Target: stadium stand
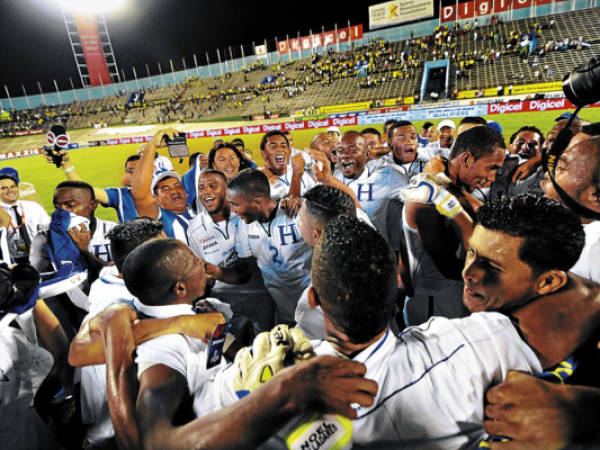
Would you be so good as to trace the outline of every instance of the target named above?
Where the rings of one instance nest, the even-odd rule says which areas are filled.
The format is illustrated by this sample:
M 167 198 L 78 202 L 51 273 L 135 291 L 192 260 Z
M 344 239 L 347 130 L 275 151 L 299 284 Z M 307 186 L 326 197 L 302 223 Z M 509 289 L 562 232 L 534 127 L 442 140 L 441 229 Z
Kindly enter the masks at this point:
M 600 19 L 600 9 L 593 8 L 546 16 L 505 22 L 500 21 L 480 26 L 436 27 L 431 35 L 395 42 L 373 41 L 344 52 L 329 51 L 324 54 L 298 60 L 284 61 L 270 66 L 254 63 L 240 71 L 223 73 L 210 78 L 191 77 L 182 83 L 140 91 L 137 102 L 127 103 L 134 93 L 126 92 L 94 100 L 79 100 L 67 105 L 37 107 L 30 110 L 11 111 L 10 120 L 0 123 L 0 136 L 12 137 L 43 128 L 50 122 L 61 121 L 71 129 L 90 127 L 94 125 L 141 124 L 221 119 L 233 117 L 249 118 L 259 115 L 285 114 L 297 110 L 313 111 L 317 108 L 334 104 L 395 99 L 400 103 L 403 98 L 419 95 L 424 62 L 447 58 L 451 61 L 448 91 L 439 98 L 458 96 L 460 91 L 475 91 L 466 97 L 481 97 L 485 88 L 497 88 L 500 95 L 510 95 L 510 86 L 537 82 L 560 81 L 565 72 L 589 60 L 600 48 L 600 32 L 595 25 Z M 529 35 L 537 41 L 535 49 L 520 44 Z

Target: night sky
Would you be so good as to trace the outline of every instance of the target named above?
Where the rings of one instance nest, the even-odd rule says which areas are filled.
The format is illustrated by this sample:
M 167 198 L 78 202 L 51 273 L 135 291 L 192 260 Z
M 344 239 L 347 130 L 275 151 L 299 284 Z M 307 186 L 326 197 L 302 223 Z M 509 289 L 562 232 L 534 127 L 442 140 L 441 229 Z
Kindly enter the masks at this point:
M 145 63 L 150 66 L 151 75 L 159 73 L 156 63 L 160 62 L 164 72 L 169 66 L 169 58 L 173 58 L 176 70 L 182 70 L 182 57 L 186 58 L 188 68 L 193 66 L 193 53 L 197 55 L 199 65 L 206 65 L 205 52 L 209 52 L 211 63 L 217 62 L 216 49 L 220 49 L 222 57 L 226 47 L 232 46 L 235 58 L 240 56 L 240 44 L 245 43 L 245 54 L 250 55 L 252 40 L 258 44 L 267 38 L 270 52 L 274 50 L 274 36 L 284 40 L 286 35 L 295 36 L 299 30 L 302 35 L 307 35 L 311 27 L 314 32 L 333 29 L 335 23 L 344 28 L 349 20 L 353 24 L 364 24 L 364 32 L 368 31 L 368 6 L 382 1 L 334 2 L 330 1 L 264 2 L 224 0 L 203 1 L 185 0 L 128 0 L 128 8 L 105 15 L 118 66 L 125 70 L 127 79 L 133 78 L 131 66 L 135 66 L 139 78 L 146 75 Z M 28 94 L 38 94 L 36 81 L 40 81 L 45 92 L 54 90 L 52 79 L 56 79 L 61 90 L 70 88 L 69 76 L 77 88 L 81 86 L 60 10 L 51 0 L 0 0 L 0 54 L 2 58 L 0 69 L 0 84 L 7 85 L 13 98 L 22 95 L 21 84 L 25 84 Z M 4 89 L 0 85 L 0 96 L 5 97 Z

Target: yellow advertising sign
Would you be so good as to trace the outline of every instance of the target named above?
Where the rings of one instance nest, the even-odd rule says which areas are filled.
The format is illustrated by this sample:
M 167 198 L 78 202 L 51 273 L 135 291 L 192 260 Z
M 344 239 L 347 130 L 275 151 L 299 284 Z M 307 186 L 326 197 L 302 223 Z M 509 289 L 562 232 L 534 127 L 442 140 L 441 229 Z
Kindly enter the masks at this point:
M 540 83 L 524 85 L 514 86 L 511 93 L 514 95 L 515 94 L 530 93 L 552 91 L 558 91 L 562 90 L 562 82 L 558 81 L 559 82 L 552 82 Z
M 403 100 L 403 104 L 407 105 L 408 104 L 414 104 L 414 97 L 404 97 Z
M 497 96 L 498 95 L 498 91 L 497 88 L 486 88 L 485 90 L 484 88 L 484 93 L 483 93 L 485 97 L 493 96 Z
M 474 98 L 475 96 L 475 90 L 465 90 L 467 91 L 462 91 L 458 92 L 457 97 L 457 99 L 463 99 Z
M 332 113 L 338 113 L 363 110 L 369 109 L 371 105 L 371 102 L 356 102 L 358 103 L 345 104 L 329 106 L 321 107 L 320 109 L 321 113 L 331 114 Z

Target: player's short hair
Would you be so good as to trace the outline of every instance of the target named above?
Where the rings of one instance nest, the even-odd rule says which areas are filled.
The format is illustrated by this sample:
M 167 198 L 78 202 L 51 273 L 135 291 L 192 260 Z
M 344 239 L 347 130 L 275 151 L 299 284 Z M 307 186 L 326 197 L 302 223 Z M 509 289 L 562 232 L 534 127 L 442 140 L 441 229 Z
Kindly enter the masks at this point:
M 487 126 L 476 126 L 465 131 L 457 137 L 450 155 L 450 160 L 465 152 L 470 152 L 474 157 L 477 160 L 486 154 L 490 154 L 494 152 L 495 148 L 498 147 L 505 149 L 506 145 L 501 134 L 495 130 Z
M 5 180 L 5 179 L 13 181 L 15 184 L 16 185 L 18 186 L 19 183 L 17 181 L 13 176 L 7 174 L 3 174 L 1 175 L 0 176 L 0 180 Z
M 240 138 L 234 138 L 231 142 L 231 144 L 235 146 L 239 144 L 240 145 L 245 149 L 245 145 L 244 141 Z
M 597 123 L 593 123 L 586 125 L 582 126 L 581 132 L 582 130 L 582 132 L 591 136 L 599 136 L 600 134 L 600 122 L 595 122 Z
M 556 201 L 543 197 L 529 194 L 516 197 L 501 197 L 485 204 L 477 211 L 477 218 L 478 224 L 488 229 L 501 232 L 511 236 L 523 238 L 524 242 L 519 250 L 519 258 L 531 267 L 534 273 L 539 274 L 545 271 L 555 269 L 567 271 L 572 267 L 579 258 L 585 242 L 585 236 L 580 220 L 576 215 Z
M 163 224 L 156 220 L 151 219 L 147 217 L 139 217 L 116 226 L 109 231 L 106 236 L 110 241 L 111 256 L 120 273 L 126 257 L 131 251 L 144 242 L 159 235 L 163 228 Z
M 122 266 L 122 275 L 126 286 L 130 293 L 139 299 L 142 303 L 153 306 L 168 304 L 172 296 L 171 288 L 180 279 L 182 274 L 177 273 L 172 262 L 181 258 L 181 252 L 185 250 L 185 244 L 176 239 L 167 238 L 165 239 L 150 239 L 134 248 L 126 257 Z
M 378 136 L 381 137 L 381 133 L 376 129 L 371 127 L 369 127 L 360 131 L 361 136 L 362 135 L 369 134 L 373 134 Z
M 132 161 L 136 161 L 140 160 L 141 156 L 142 155 L 136 154 L 132 155 L 130 155 L 126 160 L 124 166 L 125 167 L 127 167 L 127 164 Z
M 320 304 L 332 324 L 347 336 L 352 343 L 366 343 L 387 327 L 393 315 L 396 289 L 396 263 L 390 248 L 382 236 L 372 228 L 355 217 L 340 215 L 332 220 L 325 228 L 314 250 L 312 262 L 312 282 Z
M 227 183 L 227 179 L 224 174 L 220 171 L 214 169 L 210 169 L 210 168 L 202 171 L 198 178 L 198 179 L 204 176 L 204 175 L 213 174 L 219 177 L 223 180 L 226 185 Z
M 426 122 L 422 125 L 423 130 L 424 129 L 427 130 L 431 127 L 434 126 L 434 123 L 428 121 Z
M 389 119 L 384 122 L 384 130 L 385 128 L 386 127 L 392 125 L 398 120 L 394 119 Z
M 482 125 L 487 126 L 487 122 L 485 118 L 478 116 L 467 116 L 467 117 L 462 118 L 458 125 L 459 127 L 464 124 L 471 124 Z
M 273 136 L 280 136 L 284 138 L 288 146 L 289 146 L 289 141 L 285 133 L 277 130 L 272 130 L 263 135 L 263 136 L 260 143 L 260 149 L 261 151 L 265 151 L 265 146 L 267 142 L 268 139 Z
M 259 170 L 255 169 L 246 169 L 241 171 L 233 178 L 229 181 L 227 186 L 230 191 L 238 191 L 249 197 L 270 197 L 270 185 L 267 176 Z
M 191 168 L 195 163 L 197 159 L 201 153 L 199 152 L 195 152 L 191 154 L 190 154 L 188 158 L 188 168 Z
M 340 215 L 356 216 L 356 207 L 350 195 L 334 187 L 322 185 L 316 185 L 304 194 L 303 199 L 306 210 L 311 217 L 323 227 L 334 218 Z
M 535 126 L 527 126 L 527 125 L 519 128 L 516 132 L 511 135 L 509 142 L 510 143 L 512 144 L 515 140 L 518 134 L 524 131 L 531 131 L 539 135 L 540 137 L 540 147 L 542 146 L 545 140 L 544 136 L 540 129 Z
M 239 160 L 239 171 L 252 167 L 246 158 L 245 158 L 237 147 L 231 143 L 223 143 L 215 146 L 210 150 L 208 157 L 208 166 L 210 169 L 214 169 L 214 161 L 216 157 L 216 154 L 219 150 L 224 148 L 232 150 L 236 155 Z
M 401 120 L 399 121 L 395 121 L 395 122 L 388 130 L 387 134 L 387 138 L 390 139 L 392 138 L 393 132 L 396 129 L 400 127 L 409 126 L 415 126 L 409 121 L 405 120 Z
M 65 188 L 73 188 L 86 190 L 90 192 L 91 200 L 95 200 L 96 199 L 93 187 L 89 184 L 85 182 L 76 180 L 68 180 L 60 183 L 56 186 L 54 193 L 54 198 L 55 200 L 57 190 Z

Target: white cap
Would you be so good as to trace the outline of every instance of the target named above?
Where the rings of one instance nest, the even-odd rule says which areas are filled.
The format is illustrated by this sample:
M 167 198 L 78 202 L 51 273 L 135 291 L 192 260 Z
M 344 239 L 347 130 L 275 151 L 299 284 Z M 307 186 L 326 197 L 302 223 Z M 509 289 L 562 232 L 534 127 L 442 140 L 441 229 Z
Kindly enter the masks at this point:
M 160 172 L 156 172 L 154 173 L 151 185 L 151 192 L 154 193 L 155 188 L 158 183 L 163 180 L 167 178 L 175 178 L 180 181 L 181 181 L 179 174 L 173 171 L 162 171 Z
M 336 126 L 332 126 L 328 128 L 327 128 L 326 132 L 329 133 L 335 133 L 339 135 L 337 136 L 341 136 L 341 132 L 340 129 Z
M 457 129 L 455 124 L 452 120 L 448 119 L 444 119 L 446 120 L 442 120 L 437 126 L 437 130 L 439 131 L 443 128 L 445 127 L 449 127 L 453 129 Z

